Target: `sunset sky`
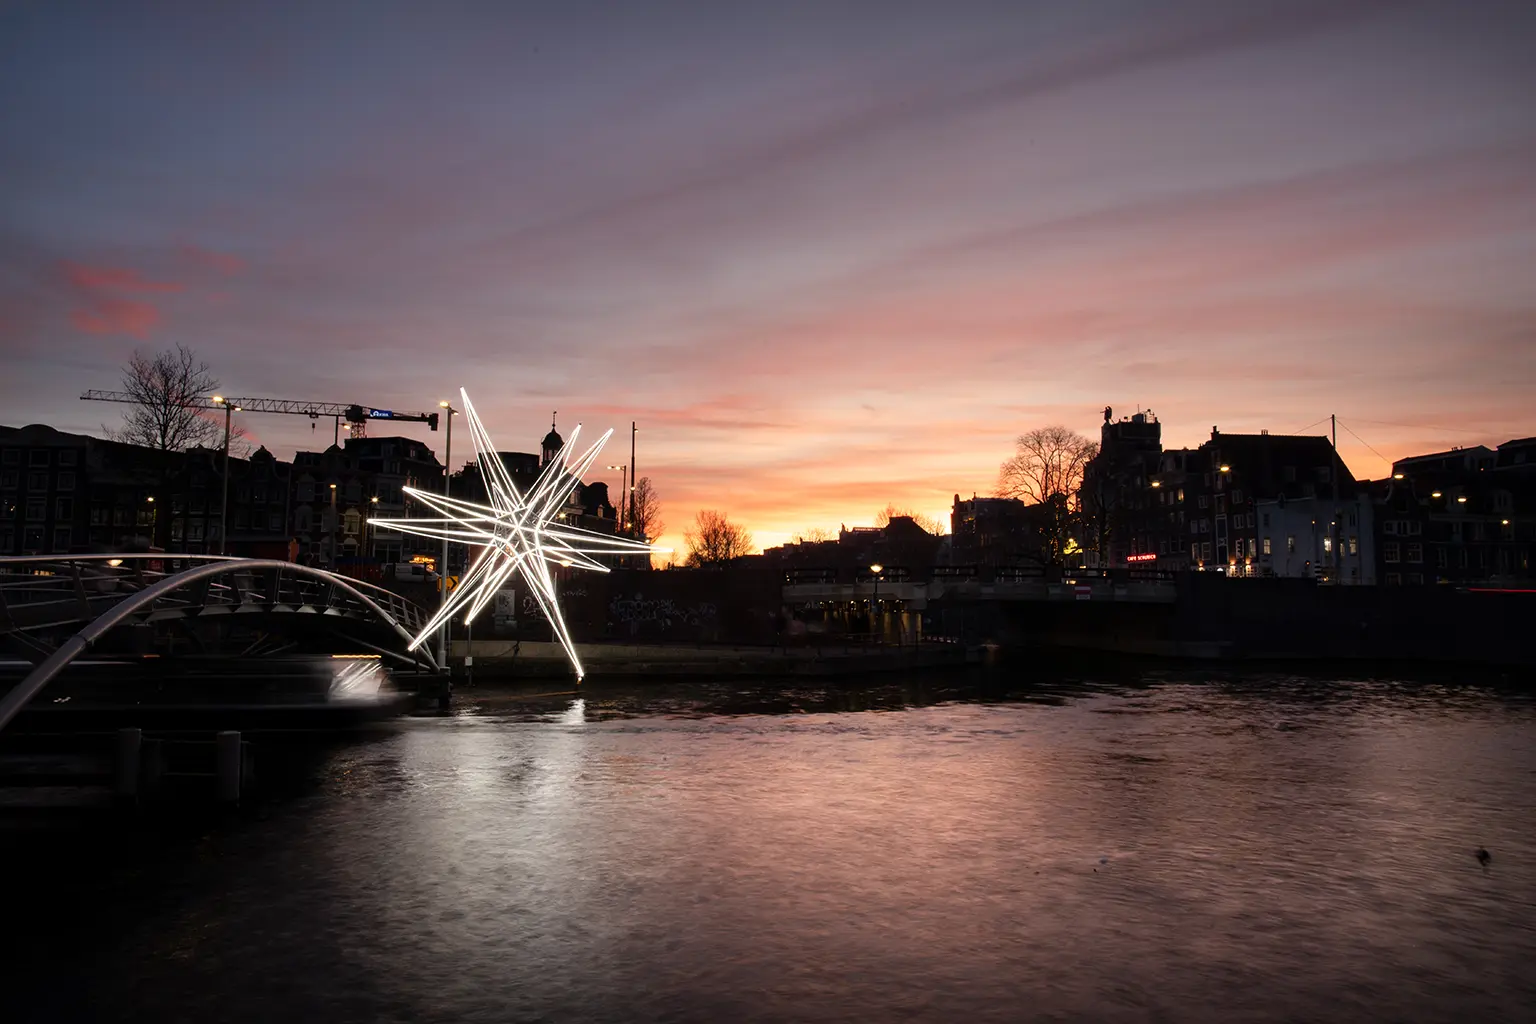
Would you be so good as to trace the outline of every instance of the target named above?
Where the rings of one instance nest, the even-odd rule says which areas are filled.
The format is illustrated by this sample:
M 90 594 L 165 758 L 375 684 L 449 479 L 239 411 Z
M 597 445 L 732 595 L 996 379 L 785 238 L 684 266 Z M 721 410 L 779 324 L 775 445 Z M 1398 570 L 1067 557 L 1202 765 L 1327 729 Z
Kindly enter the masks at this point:
M 185 342 L 210 362 L 229 393 L 427 409 L 465 385 L 503 448 L 534 451 L 555 409 L 562 430 L 639 426 L 639 466 L 660 492 L 672 541 L 699 507 L 722 509 L 770 546 L 802 527 L 866 524 L 890 501 L 947 520 L 953 494 L 989 493 L 1017 432 L 1058 421 L 1095 437 L 1103 407 L 1156 410 L 1168 445 L 1199 444 L 1211 430 L 1291 432 L 1338 413 L 1341 451 L 1356 476 L 1382 476 L 1385 458 L 1536 433 L 1536 4 L 1508 2 L 1198 2 L 432 3 L 155 3 L 0 0 L 0 422 L 96 433 L 122 410 L 76 399 L 84 388 L 112 388 L 130 352 Z M 245 427 L 281 458 L 330 443 L 330 423 L 250 415 Z M 443 435 L 405 426 L 440 452 Z

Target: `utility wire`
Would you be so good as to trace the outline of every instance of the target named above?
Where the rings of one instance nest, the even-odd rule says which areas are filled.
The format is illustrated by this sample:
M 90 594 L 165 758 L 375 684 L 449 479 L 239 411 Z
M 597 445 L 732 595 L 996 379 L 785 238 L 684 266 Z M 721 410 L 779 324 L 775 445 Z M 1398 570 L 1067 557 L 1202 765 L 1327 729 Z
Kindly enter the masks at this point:
M 1392 460 L 1388 459 L 1355 432 L 1346 424 L 1341 421 L 1337 424 L 1344 428 L 1349 434 L 1366 447 L 1379 458 L 1390 465 Z
M 1328 421 L 1329 417 L 1326 416 L 1297 430 L 1290 432 L 1290 436 L 1298 435 L 1311 428 Z

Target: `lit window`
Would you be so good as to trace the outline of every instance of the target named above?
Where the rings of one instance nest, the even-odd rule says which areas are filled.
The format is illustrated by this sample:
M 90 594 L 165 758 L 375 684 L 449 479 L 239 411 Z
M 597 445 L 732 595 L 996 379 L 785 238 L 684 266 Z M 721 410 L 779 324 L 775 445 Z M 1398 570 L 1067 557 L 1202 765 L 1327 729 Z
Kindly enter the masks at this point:
M 1262 551 L 1263 555 L 1268 556 L 1272 555 L 1271 538 L 1267 537 L 1263 537 L 1262 546 Z
M 1296 544 L 1294 535 L 1288 535 L 1286 539 L 1287 554 L 1294 554 L 1296 550 Z
M 1358 556 L 1358 537 L 1351 535 L 1348 540 L 1348 553 L 1352 556 Z
M 1325 553 L 1331 553 L 1333 549 L 1332 541 L 1332 537 L 1323 537 L 1323 549 Z

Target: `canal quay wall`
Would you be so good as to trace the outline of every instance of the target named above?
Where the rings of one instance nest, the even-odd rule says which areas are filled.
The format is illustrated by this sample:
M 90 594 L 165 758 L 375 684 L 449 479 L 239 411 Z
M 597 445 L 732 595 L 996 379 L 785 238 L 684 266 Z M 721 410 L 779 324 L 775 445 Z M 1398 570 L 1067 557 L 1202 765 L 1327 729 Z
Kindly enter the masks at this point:
M 981 648 L 1082 650 L 1142 656 L 1220 660 L 1417 660 L 1446 663 L 1536 668 L 1536 594 L 1437 587 L 1329 586 L 1302 579 L 1230 579 L 1215 573 L 1171 574 L 1154 583 L 1079 580 L 1075 595 L 1062 596 L 1065 583 L 969 588 L 937 581 L 892 583 L 882 593 L 881 644 L 870 644 L 869 583 L 854 585 L 852 602 L 809 601 L 770 566 L 749 562 L 723 569 L 571 574 L 561 585 L 561 606 L 576 643 L 590 646 L 593 672 L 620 665 L 633 675 L 750 671 L 787 674 L 841 672 L 858 660 L 871 671 L 965 658 L 959 651 Z M 475 621 L 472 636 L 455 623 L 455 673 L 472 638 L 479 669 L 523 660 L 530 672 L 545 658 L 507 652 L 553 639 L 533 597 L 516 585 L 503 590 Z M 955 642 L 948 650 L 926 642 L 941 638 Z M 436 594 L 423 595 L 422 604 L 435 604 Z
M 577 644 L 577 653 L 589 677 L 608 679 L 630 678 L 749 677 L 848 677 L 874 673 L 960 666 L 979 659 L 980 651 L 955 643 L 931 643 L 903 647 L 840 642 L 830 639 L 813 647 L 655 644 Z M 455 640 L 450 648 L 450 665 L 457 678 L 485 679 L 569 677 L 573 669 L 563 648 L 555 642 Z
M 974 631 L 1007 648 L 1082 650 L 1165 657 L 1219 660 L 1412 661 L 1525 669 L 1536 668 L 1536 594 L 1456 590 L 1452 588 L 1325 587 L 1302 580 L 1232 580 L 1190 573 L 1177 581 L 1176 600 L 1163 605 L 1083 602 L 1077 605 L 1003 606 L 970 612 L 982 618 Z

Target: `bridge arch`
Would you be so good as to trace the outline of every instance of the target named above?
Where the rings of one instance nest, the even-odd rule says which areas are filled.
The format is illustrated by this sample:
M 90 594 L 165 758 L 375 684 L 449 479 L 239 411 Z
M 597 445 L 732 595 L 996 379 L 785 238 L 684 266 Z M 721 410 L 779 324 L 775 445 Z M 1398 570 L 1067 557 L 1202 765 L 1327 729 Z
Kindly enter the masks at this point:
M 217 558 L 170 575 L 129 595 L 103 612 L 78 631 L 39 663 L 0 700 L 0 730 L 4 729 L 16 714 L 77 658 L 88 651 L 105 634 L 166 596 L 191 584 L 227 575 L 248 574 L 254 571 L 269 571 L 285 575 L 316 580 L 349 596 L 395 633 L 407 649 L 415 637 L 396 617 L 362 588 L 388 596 L 403 606 L 406 602 L 389 591 L 324 570 L 279 560 L 234 558 Z M 131 556 L 90 556 L 93 561 L 114 558 L 143 559 L 143 555 Z M 174 555 L 155 554 L 157 560 L 174 560 Z M 416 660 L 426 667 L 425 656 L 417 654 Z M 24 558 L 5 560 L 9 563 L 29 561 Z M 69 559 L 49 559 L 45 561 L 64 561 Z

